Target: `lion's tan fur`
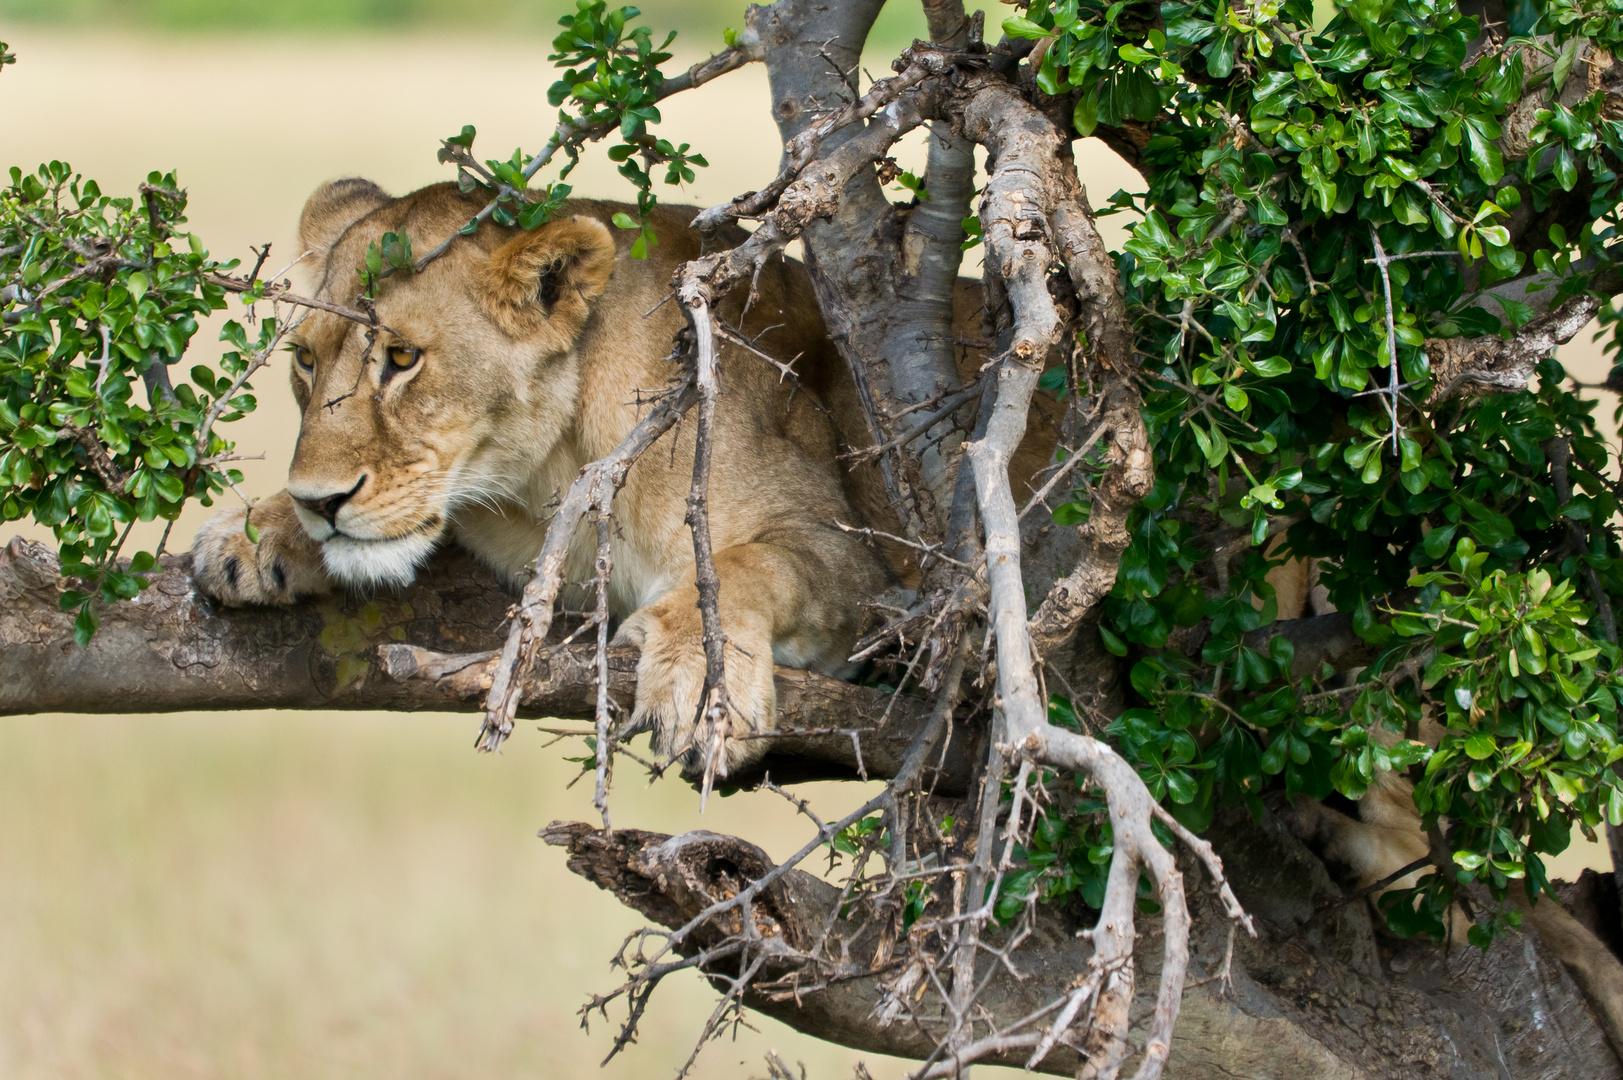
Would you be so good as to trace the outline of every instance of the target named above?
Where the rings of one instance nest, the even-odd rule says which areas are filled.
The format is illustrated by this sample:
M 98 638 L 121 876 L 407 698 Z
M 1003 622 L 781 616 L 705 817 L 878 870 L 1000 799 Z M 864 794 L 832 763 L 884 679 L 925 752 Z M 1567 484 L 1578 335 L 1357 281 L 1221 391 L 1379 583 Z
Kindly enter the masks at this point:
M 396 272 L 376 283 L 377 332 L 337 315 L 317 311 L 294 334 L 314 370 L 293 365 L 293 388 L 304 415 L 287 490 L 253 507 L 258 545 L 243 536 L 242 511 L 227 511 L 203 528 L 194 547 L 194 574 L 206 590 L 229 603 L 283 603 L 333 586 L 407 582 L 436 542 L 452 537 L 517 584 L 539 551 L 552 508 L 583 465 L 611 452 L 645 411 L 637 396 L 665 388 L 676 369 L 670 352 L 683 315 L 667 298 L 673 269 L 700 253 L 689 209 L 662 207 L 653 220 L 659 239 L 646 262 L 630 257 L 631 233 L 608 225 L 619 205 L 576 200 L 562 217 L 530 233 L 487 224 L 417 274 Z M 837 455 L 867 441 L 850 378 L 828 341 L 804 269 L 785 259 L 765 268 L 748 314 L 736 295 L 720 311 L 773 356 L 798 359 L 799 389 L 758 357 L 725 345 L 709 498 L 734 723 L 759 731 L 773 724 L 772 661 L 845 675 L 863 603 L 910 567 L 838 530 L 837 523 L 896 529 L 872 468 L 847 471 Z M 642 646 L 634 723 L 653 727 L 662 753 L 689 751 L 703 668 L 690 532 L 684 524 L 695 434 L 691 420 L 660 440 L 633 467 L 614 507 L 610 600 L 622 640 Z M 318 297 L 359 305 L 366 250 L 386 232 L 408 233 L 420 250 L 464 225 L 480 203 L 443 184 L 394 200 L 364 180 L 328 184 L 313 195 L 301 221 L 301 243 L 311 251 Z M 587 524 L 575 536 L 566 576 L 577 584 L 591 578 L 596 529 Z M 1039 408 L 1036 433 L 1014 469 L 1029 473 L 1053 446 L 1052 417 Z M 760 753 L 758 740 L 731 743 L 730 767 Z M 327 522 L 320 507 L 330 498 L 342 501 Z

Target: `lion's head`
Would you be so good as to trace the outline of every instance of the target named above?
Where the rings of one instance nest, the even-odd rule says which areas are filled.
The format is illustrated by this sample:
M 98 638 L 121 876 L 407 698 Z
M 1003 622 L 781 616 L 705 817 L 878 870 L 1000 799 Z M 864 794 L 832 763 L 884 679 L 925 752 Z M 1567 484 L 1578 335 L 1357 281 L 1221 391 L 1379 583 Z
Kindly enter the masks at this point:
M 524 233 L 487 226 L 457 241 L 420 273 L 397 271 L 373 283 L 377 329 L 328 312 L 313 311 L 288 336 L 293 347 L 292 384 L 303 418 L 287 486 L 304 529 L 321 544 L 329 573 L 352 583 L 407 583 L 463 505 L 525 501 L 525 487 L 574 422 L 581 377 L 576 345 L 616 267 L 616 243 L 609 229 L 597 219 L 577 215 Z M 364 305 L 366 249 L 388 232 L 410 235 L 419 253 L 458 231 L 482 205 L 445 183 L 396 199 L 366 180 L 348 179 L 326 184 L 309 199 L 300 222 L 300 239 L 322 300 L 351 307 Z

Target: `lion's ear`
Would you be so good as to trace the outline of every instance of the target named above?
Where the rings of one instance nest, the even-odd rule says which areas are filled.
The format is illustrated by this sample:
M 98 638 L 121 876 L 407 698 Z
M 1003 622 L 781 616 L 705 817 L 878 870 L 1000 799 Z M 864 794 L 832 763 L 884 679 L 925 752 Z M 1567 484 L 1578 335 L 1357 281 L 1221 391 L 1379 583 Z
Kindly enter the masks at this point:
M 508 241 L 491 255 L 484 276 L 482 298 L 492 318 L 510 335 L 521 339 L 544 334 L 554 352 L 566 350 L 573 344 L 589 314 L 591 301 L 603 292 L 613 272 L 616 252 L 613 236 L 605 225 L 591 217 L 580 216 L 556 221 Z
M 371 181 L 353 177 L 331 181 L 318 188 L 308 199 L 301 215 L 298 234 L 302 251 L 313 252 L 306 265 L 312 268 L 318 281 L 324 274 L 326 262 L 332 247 L 349 227 L 372 211 L 392 201 L 384 191 Z

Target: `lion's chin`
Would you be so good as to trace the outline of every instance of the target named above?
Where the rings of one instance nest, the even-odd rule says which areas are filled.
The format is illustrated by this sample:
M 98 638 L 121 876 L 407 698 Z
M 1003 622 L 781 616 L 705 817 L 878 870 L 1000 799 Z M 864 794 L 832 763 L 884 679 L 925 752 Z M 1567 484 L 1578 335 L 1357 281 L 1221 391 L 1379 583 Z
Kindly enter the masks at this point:
M 329 574 L 344 583 L 359 586 L 406 586 L 414 580 L 417 570 L 437 546 L 437 537 L 424 533 L 413 533 L 398 538 L 382 540 L 357 539 L 340 534 L 329 538 L 321 544 L 324 563 Z

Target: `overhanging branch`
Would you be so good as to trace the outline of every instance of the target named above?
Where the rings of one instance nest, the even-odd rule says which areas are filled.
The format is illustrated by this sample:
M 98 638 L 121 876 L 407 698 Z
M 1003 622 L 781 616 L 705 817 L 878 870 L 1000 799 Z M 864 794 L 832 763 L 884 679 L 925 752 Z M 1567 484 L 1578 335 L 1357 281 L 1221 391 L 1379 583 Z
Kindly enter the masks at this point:
M 1428 410 L 1452 398 L 1524 390 L 1538 363 L 1553 354 L 1556 347 L 1573 339 L 1599 311 L 1602 301 L 1593 295 L 1582 295 L 1569 299 L 1552 311 L 1533 320 L 1508 340 L 1495 336 L 1427 340 L 1425 345 L 1436 384 L 1426 403 Z

